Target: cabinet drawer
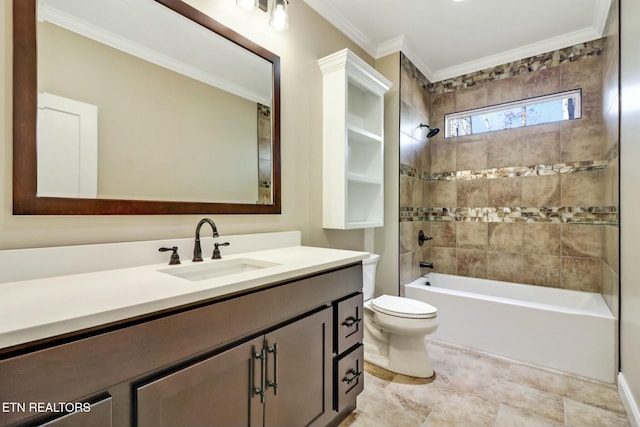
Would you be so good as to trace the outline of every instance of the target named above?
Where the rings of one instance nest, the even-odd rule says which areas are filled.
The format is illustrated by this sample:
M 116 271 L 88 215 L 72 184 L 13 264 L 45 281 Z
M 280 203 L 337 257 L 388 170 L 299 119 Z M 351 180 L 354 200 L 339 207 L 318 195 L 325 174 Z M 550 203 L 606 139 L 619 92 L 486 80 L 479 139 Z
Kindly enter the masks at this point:
M 364 383 L 364 362 L 363 345 L 361 344 L 342 357 L 335 359 L 334 382 L 335 382 L 334 405 L 337 413 L 349 406 L 355 406 L 357 395 L 363 391 Z
M 363 318 L 363 296 L 361 293 L 337 303 L 336 318 L 336 343 L 335 352 L 339 355 L 355 345 L 362 342 L 363 338 L 364 319 Z

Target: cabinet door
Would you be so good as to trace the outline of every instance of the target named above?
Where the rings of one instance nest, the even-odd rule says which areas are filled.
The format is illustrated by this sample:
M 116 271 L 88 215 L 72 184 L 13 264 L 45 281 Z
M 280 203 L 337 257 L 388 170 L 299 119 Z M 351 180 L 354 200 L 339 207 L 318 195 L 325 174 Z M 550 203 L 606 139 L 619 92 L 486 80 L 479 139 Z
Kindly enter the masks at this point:
M 84 427 L 88 426 L 97 427 L 112 427 L 112 398 L 108 397 L 92 404 L 87 407 L 83 406 L 81 410 L 64 416 L 42 424 L 37 425 L 41 427 Z
M 261 426 L 263 422 L 263 406 L 260 395 L 253 391 L 261 388 L 261 380 L 264 370 L 263 360 L 255 357 L 255 353 L 262 354 L 264 339 L 261 337 L 237 346 L 217 355 L 137 388 L 137 426 L 142 427 L 173 427 L 177 426 L 190 427 L 248 427 Z
M 265 427 L 281 427 L 324 426 L 332 416 L 331 394 L 332 332 L 332 310 L 328 308 L 295 322 L 266 335 L 265 344 L 267 351 L 266 401 L 265 408 Z

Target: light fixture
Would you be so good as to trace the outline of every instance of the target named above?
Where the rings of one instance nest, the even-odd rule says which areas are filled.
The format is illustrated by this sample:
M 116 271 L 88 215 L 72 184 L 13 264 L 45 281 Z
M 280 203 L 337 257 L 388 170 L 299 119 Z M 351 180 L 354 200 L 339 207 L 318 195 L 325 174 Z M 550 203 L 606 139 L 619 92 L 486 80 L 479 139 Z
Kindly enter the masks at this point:
M 273 0 L 272 7 L 271 16 L 269 24 L 274 30 L 281 31 L 288 29 L 289 25 L 289 20 L 287 8 L 289 0 Z M 268 11 L 268 0 L 236 0 L 237 6 L 246 11 L 252 11 L 258 8 L 264 12 Z
M 236 0 L 236 2 L 237 6 L 246 11 L 251 11 L 255 10 L 258 6 L 258 0 Z
M 288 29 L 289 25 L 289 19 L 287 11 L 287 0 L 274 0 L 271 18 L 269 24 L 274 30 L 281 31 Z

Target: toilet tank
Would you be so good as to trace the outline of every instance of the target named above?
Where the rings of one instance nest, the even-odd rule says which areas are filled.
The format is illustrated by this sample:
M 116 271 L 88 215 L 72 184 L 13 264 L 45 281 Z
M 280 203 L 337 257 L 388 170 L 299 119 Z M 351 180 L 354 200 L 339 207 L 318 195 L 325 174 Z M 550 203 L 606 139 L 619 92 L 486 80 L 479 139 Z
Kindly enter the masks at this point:
M 376 269 L 379 255 L 375 254 L 370 254 L 369 258 L 362 260 L 363 278 L 363 297 L 365 301 L 369 299 L 373 298 L 375 290 L 375 285 Z

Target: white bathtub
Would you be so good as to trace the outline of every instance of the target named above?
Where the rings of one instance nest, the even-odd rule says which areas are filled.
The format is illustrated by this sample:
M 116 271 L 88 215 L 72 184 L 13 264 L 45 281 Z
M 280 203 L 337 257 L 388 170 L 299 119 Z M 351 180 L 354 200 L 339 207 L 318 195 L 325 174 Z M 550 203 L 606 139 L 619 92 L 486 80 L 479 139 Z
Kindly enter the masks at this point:
M 438 308 L 438 329 L 431 337 L 533 364 L 539 365 L 611 383 L 615 381 L 616 333 L 616 321 L 600 294 L 480 279 L 435 273 L 431 273 L 406 285 L 405 290 L 406 297 L 424 301 Z M 428 280 L 432 286 L 424 285 Z

